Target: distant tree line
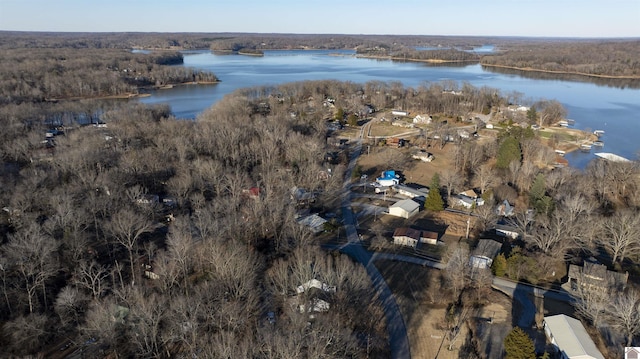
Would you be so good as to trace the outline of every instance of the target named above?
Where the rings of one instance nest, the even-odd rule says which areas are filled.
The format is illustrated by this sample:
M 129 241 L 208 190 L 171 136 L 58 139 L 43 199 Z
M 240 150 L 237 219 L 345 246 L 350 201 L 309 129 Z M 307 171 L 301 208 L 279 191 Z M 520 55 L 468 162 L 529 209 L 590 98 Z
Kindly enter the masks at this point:
M 179 66 L 167 66 L 183 63 L 182 53 L 168 52 L 145 54 L 116 49 L 46 49 L 31 48 L 27 49 L 4 49 L 0 55 L 0 103 L 38 102 L 55 99 L 80 98 L 87 98 L 138 93 L 140 87 L 159 86 L 195 81 L 216 81 L 217 77 L 211 73 Z
M 482 55 L 481 64 L 491 66 L 503 66 L 521 69 L 573 73 L 598 76 L 640 77 L 640 41 L 636 40 L 621 41 L 600 41 L 568 43 L 546 43 L 505 46 L 499 54 Z
M 413 48 L 395 46 L 395 48 L 391 48 L 384 46 L 367 47 L 361 46 L 356 49 L 356 50 L 359 55 L 363 55 L 388 57 L 394 59 L 419 60 L 468 62 L 479 61 L 480 57 L 478 55 L 471 52 L 454 49 L 421 50 L 417 50 Z
M 360 53 L 371 55 L 409 58 L 419 60 L 475 61 L 481 58 L 481 63 L 488 66 L 500 66 L 510 68 L 599 76 L 629 77 L 636 78 L 640 75 L 640 67 L 638 63 L 640 44 L 637 40 L 563 39 L 435 36 L 401 35 L 329 35 L 218 33 L 206 34 L 190 33 L 55 33 L 0 32 L 0 48 L 6 49 L 19 48 L 125 49 L 140 48 L 144 49 L 171 50 L 205 49 L 235 51 L 242 49 L 246 51 L 262 51 L 270 49 L 355 49 Z M 498 52 L 489 54 L 474 54 L 466 50 L 488 44 L 494 45 Z M 416 51 L 420 47 L 431 47 L 457 50 Z

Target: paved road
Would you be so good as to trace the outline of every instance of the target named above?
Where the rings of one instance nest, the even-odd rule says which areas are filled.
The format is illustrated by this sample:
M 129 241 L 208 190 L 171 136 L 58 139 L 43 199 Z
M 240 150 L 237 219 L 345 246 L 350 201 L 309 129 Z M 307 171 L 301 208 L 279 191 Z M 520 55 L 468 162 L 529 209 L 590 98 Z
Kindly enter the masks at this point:
M 363 248 L 358 235 L 356 227 L 356 218 L 351 209 L 350 188 L 350 178 L 358 157 L 361 152 L 361 139 L 358 139 L 354 146 L 351 158 L 345 174 L 345 179 L 342 196 L 342 215 L 348 243 L 340 247 L 341 252 L 347 254 L 363 265 L 372 281 L 374 288 L 380 299 L 385 315 L 387 322 L 387 329 L 389 337 L 391 354 L 392 358 L 405 359 L 411 358 L 409 342 L 405 323 L 393 294 L 380 273 L 375 266 L 372 260 L 372 254 Z M 362 129 L 359 137 L 362 137 Z
M 517 325 L 523 328 L 529 328 L 534 324 L 536 309 L 534 304 L 531 300 L 529 295 L 544 296 L 544 297 L 573 304 L 574 300 L 568 293 L 554 290 L 550 290 L 505 279 L 498 277 L 494 277 L 492 283 L 492 288 L 500 291 L 508 295 L 518 301 L 522 307 L 522 311 L 519 318 L 517 318 Z

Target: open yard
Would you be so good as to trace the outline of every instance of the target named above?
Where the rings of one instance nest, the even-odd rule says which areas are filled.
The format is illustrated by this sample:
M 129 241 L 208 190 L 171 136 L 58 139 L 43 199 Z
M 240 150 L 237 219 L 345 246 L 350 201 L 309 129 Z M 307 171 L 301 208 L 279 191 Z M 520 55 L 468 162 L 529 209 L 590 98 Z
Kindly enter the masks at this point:
M 415 359 L 431 359 L 435 358 L 452 359 L 461 357 L 460 348 L 464 346 L 470 334 L 466 325 L 461 328 L 461 332 L 457 340 L 453 343 L 452 350 L 448 350 L 447 332 L 445 328 L 446 303 L 439 282 L 440 271 L 406 263 L 386 260 L 377 260 L 376 264 L 395 296 L 406 324 L 411 347 L 411 357 Z M 499 292 L 492 291 L 488 300 L 489 304 L 473 312 L 469 317 L 469 322 L 477 335 L 481 340 L 481 350 L 490 358 L 502 356 L 502 342 L 505 336 L 512 327 L 512 310 L 511 299 Z

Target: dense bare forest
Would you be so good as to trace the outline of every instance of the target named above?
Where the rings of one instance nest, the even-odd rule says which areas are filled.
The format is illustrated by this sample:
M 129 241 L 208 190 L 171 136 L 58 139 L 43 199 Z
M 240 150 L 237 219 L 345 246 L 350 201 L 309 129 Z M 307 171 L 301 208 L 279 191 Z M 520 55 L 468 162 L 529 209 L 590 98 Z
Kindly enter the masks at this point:
M 291 189 L 302 188 L 318 197 L 314 205 L 333 209 L 342 178 L 339 165 L 329 178 L 322 164 L 325 142 L 325 123 L 319 114 L 291 118 L 288 107 L 274 98 L 250 98 L 243 94 L 227 98 L 194 122 L 176 121 L 163 110 L 132 104 L 104 108 L 100 117 L 109 127 L 80 126 L 65 118 L 65 131 L 43 143 L 46 120 L 29 128 L 16 121 L 7 124 L 24 143 L 22 155 L 11 155 L 17 142 L 3 143 L 2 211 L 3 345 L 10 353 L 21 355 L 35 353 L 61 341 L 77 344 L 95 340 L 101 353 L 158 357 L 180 352 L 209 357 L 298 357 L 302 353 L 311 358 L 321 357 L 386 356 L 387 344 L 383 317 L 364 269 L 343 256 L 329 254 L 309 246 L 314 237 L 295 221 L 296 203 Z M 289 103 L 302 103 L 305 92 L 300 85 L 287 88 L 299 96 L 286 95 Z M 314 314 L 319 298 L 332 307 L 328 313 Z M 318 292 L 316 286 L 303 287 L 316 279 L 332 289 Z M 266 111 L 263 101 L 270 101 L 273 110 Z M 329 91 L 320 84 L 316 91 Z
M 575 43 L 558 43 L 526 44 L 515 46 L 506 46 L 500 54 L 482 56 L 481 62 L 483 65 L 511 67 L 521 69 L 573 73 L 594 76 L 603 76 L 640 78 L 640 41 L 635 40 L 615 41 L 604 42 L 600 41 Z
M 213 82 L 218 80 L 213 74 L 178 66 L 169 66 L 183 63 L 182 53 L 174 52 L 167 52 L 147 54 L 135 54 L 128 50 L 112 49 L 50 49 L 28 48 L 26 49 L 4 49 L 0 55 L 0 101 L 4 104 L 28 102 L 39 102 L 59 99 L 80 98 L 90 98 L 136 94 L 140 88 L 197 81 Z

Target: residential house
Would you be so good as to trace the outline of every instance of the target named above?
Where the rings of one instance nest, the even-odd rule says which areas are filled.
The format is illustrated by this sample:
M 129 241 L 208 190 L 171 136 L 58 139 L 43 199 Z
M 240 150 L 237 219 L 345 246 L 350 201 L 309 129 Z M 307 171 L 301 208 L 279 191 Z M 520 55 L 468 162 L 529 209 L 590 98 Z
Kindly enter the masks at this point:
M 597 262 L 594 258 L 585 260 L 582 267 L 577 265 L 569 264 L 568 279 L 570 286 L 570 290 L 576 290 L 580 287 L 590 290 L 597 290 L 606 292 L 621 291 L 625 289 L 629 275 L 628 272 L 620 273 L 608 270 L 606 266 Z
M 409 112 L 408 111 L 398 110 L 392 110 L 392 115 L 397 116 L 408 116 L 409 114 Z
M 495 227 L 495 231 L 497 235 L 504 237 L 506 237 L 516 240 L 519 236 L 519 231 L 516 227 L 506 224 L 497 224 Z
M 406 227 L 400 227 L 395 230 L 393 236 L 394 244 L 412 247 L 416 248 L 420 244 L 425 244 L 438 245 L 438 233 L 429 231 L 424 231 L 417 229 Z
M 422 231 L 422 233 L 420 239 L 420 243 L 424 243 L 433 245 L 442 244 L 444 243 L 438 241 L 439 236 L 437 232 L 426 231 Z
M 496 207 L 496 214 L 499 216 L 506 217 L 510 217 L 514 215 L 514 208 L 506 199 Z
M 394 232 L 393 237 L 394 244 L 412 247 L 416 248 L 421 238 L 421 231 L 416 229 L 406 227 L 397 228 Z
M 328 221 L 316 214 L 311 214 L 311 215 L 300 217 L 296 220 L 299 224 L 308 228 L 316 235 L 324 230 L 324 225 Z
M 411 156 L 412 158 L 418 160 L 425 162 L 430 162 L 434 160 L 435 159 L 434 155 L 424 150 L 420 150 L 416 152 L 414 152 Z
M 414 117 L 413 122 L 415 124 L 430 124 L 432 121 L 432 117 L 427 115 L 418 115 Z
M 401 138 L 397 138 L 393 137 L 392 138 L 388 138 L 386 141 L 386 145 L 392 147 L 396 147 L 401 148 L 399 147 L 404 147 L 405 143 L 405 140 Z
M 416 202 L 411 199 L 405 199 L 397 202 L 391 205 L 388 212 L 391 215 L 407 219 L 410 218 L 419 212 L 420 207 L 419 203 Z
M 396 174 L 394 170 L 387 170 L 389 171 L 384 171 L 381 176 L 381 177 L 376 178 L 376 182 L 381 186 L 383 187 L 388 186 L 388 187 L 393 186 L 399 184 L 400 180 L 400 176 Z
M 320 290 L 324 292 L 335 293 L 336 291 L 336 287 L 327 285 L 327 284 L 316 279 L 312 279 L 297 287 L 296 290 L 297 294 L 300 294 L 311 289 L 311 288 L 315 288 Z
M 459 130 L 458 132 L 458 136 L 463 139 L 468 139 L 472 136 L 471 135 L 468 130 Z
M 294 304 L 300 313 L 319 313 L 328 311 L 331 307 L 329 302 L 331 294 L 336 292 L 336 286 L 330 286 L 316 279 L 312 279 L 295 288 L 297 295 L 294 299 Z M 305 296 L 301 294 L 306 293 Z
M 544 330 L 547 337 L 558 353 L 560 358 L 567 359 L 604 359 L 604 357 L 597 348 L 595 344 L 580 321 L 576 319 L 562 314 L 544 317 Z
M 502 247 L 502 243 L 489 239 L 480 239 L 477 246 L 473 251 L 470 257 L 470 265 L 475 268 L 479 268 L 482 269 L 491 267 L 493 260 L 498 254 Z
M 414 188 L 404 185 L 396 185 L 392 188 L 396 191 L 396 193 L 409 198 L 414 198 L 423 196 L 425 197 L 429 194 L 429 189 L 423 187 L 418 189 Z
M 466 208 L 471 208 L 484 205 L 484 199 L 478 196 L 478 194 L 472 189 L 459 193 L 455 199 L 454 204 L 462 206 Z
M 291 190 L 291 196 L 292 200 L 294 200 L 299 204 L 307 204 L 315 201 L 315 194 L 304 189 L 294 186 Z

